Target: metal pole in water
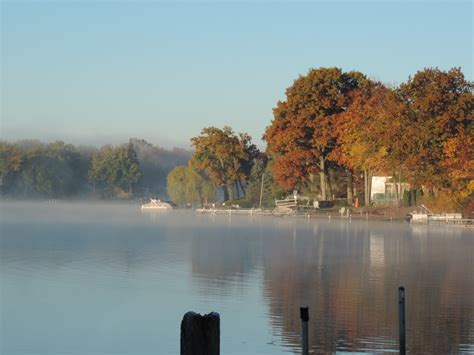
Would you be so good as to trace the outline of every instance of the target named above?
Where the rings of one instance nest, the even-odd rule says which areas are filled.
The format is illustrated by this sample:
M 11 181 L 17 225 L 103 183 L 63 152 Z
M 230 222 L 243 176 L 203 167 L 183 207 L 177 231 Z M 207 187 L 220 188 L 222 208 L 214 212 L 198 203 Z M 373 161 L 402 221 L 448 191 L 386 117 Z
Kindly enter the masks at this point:
M 399 337 L 400 349 L 399 353 L 403 355 L 407 354 L 406 353 L 406 348 L 405 327 L 405 291 L 404 287 L 399 287 L 399 321 Z
M 300 307 L 300 315 L 302 322 L 302 355 L 308 355 L 309 353 L 309 337 L 308 332 L 309 312 L 309 308 L 307 307 Z

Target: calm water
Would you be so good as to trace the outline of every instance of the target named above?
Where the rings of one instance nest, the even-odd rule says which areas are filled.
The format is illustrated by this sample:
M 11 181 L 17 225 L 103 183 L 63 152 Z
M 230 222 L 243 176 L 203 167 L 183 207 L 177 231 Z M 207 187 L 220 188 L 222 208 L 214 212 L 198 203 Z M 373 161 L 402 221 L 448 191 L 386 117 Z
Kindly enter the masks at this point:
M 197 216 L 192 213 L 176 212 L 156 214 L 142 213 L 136 206 L 85 204 L 10 203 L 1 205 L 1 242 L 0 247 L 1 313 L 0 354 L 179 354 L 179 328 L 182 315 L 189 310 L 205 313 L 215 310 L 221 314 L 221 350 L 223 354 L 273 354 L 298 352 L 300 331 L 299 306 L 310 306 L 310 344 L 314 353 L 375 352 L 396 352 L 398 334 L 397 287 L 404 284 L 407 295 L 407 345 L 410 353 L 474 353 L 474 230 L 436 226 L 412 226 L 402 223 L 376 223 L 261 217 Z

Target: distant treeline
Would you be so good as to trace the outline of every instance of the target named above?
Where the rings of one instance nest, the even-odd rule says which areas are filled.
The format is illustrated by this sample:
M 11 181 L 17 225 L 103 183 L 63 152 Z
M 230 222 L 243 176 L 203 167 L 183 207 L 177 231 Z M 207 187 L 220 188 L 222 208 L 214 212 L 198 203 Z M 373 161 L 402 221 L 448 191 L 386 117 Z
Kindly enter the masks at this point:
M 156 195 L 166 196 L 166 176 L 174 166 L 187 163 L 192 153 L 182 149 L 167 150 L 140 139 L 130 139 L 129 143 L 116 146 L 108 145 L 98 148 L 87 146 L 76 146 L 62 142 L 45 143 L 35 140 L 26 140 L 15 142 L 0 142 L 0 182 L 2 196 L 13 198 L 63 198 L 86 197 L 107 198 Z
M 473 83 L 467 80 L 459 68 L 443 71 L 437 68 L 423 69 L 397 88 L 390 88 L 369 78 L 361 72 L 344 72 L 338 68 L 318 68 L 298 77 L 286 91 L 286 99 L 278 102 L 273 110 L 274 116 L 263 136 L 268 145 L 265 152 L 259 152 L 246 133 L 235 134 L 230 127 L 219 128 L 211 127 L 204 128 L 200 135 L 190 139 L 195 151 L 188 165 L 172 171 L 168 178 L 168 192 L 178 204 L 198 204 L 209 198 L 208 194 L 189 187 L 209 181 L 215 186 L 224 188 L 226 201 L 241 197 L 240 190 L 246 197 L 242 201 L 250 206 L 271 205 L 275 199 L 295 190 L 321 200 L 344 198 L 350 206 L 357 195 L 362 205 L 371 205 L 371 178 L 376 175 L 392 177 L 391 183 L 395 186 L 396 200 L 412 206 L 423 202 L 444 210 L 474 210 L 474 108 Z M 402 194 L 401 185 L 411 187 Z

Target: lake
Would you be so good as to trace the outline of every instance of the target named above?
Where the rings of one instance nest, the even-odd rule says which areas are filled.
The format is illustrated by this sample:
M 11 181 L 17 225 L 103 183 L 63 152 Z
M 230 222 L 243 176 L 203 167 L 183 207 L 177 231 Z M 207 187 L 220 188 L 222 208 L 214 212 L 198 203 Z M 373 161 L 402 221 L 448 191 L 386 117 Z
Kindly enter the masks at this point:
M 177 211 L 158 213 L 142 213 L 138 206 L 128 204 L 12 202 L 1 204 L 0 270 L 1 294 L 1 354 L 179 354 L 179 333 L 182 316 L 189 310 L 204 313 L 215 311 L 221 315 L 221 354 L 266 354 L 297 353 L 300 348 L 300 328 L 299 307 L 307 305 L 310 311 L 310 345 L 312 353 L 396 352 L 398 348 L 398 286 L 406 288 L 407 348 L 410 353 L 474 353 L 474 229 L 402 223 L 268 217 L 195 215 L 192 211 Z

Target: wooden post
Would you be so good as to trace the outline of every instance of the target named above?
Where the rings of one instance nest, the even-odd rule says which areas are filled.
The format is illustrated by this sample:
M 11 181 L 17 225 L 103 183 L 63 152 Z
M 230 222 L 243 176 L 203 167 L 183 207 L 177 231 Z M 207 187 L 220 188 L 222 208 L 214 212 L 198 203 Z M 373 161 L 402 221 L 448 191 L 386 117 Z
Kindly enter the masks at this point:
M 220 355 L 220 318 L 219 314 L 214 312 L 204 315 L 203 316 L 194 312 L 187 312 L 184 316 L 181 323 L 181 329 L 180 352 L 181 355 Z
M 400 349 L 399 353 L 403 355 L 407 354 L 406 353 L 406 348 L 405 327 L 405 292 L 404 287 L 399 287 L 399 337 Z
M 308 355 L 309 353 L 309 334 L 308 330 L 309 312 L 309 308 L 307 307 L 300 307 L 300 314 L 302 322 L 302 355 Z

